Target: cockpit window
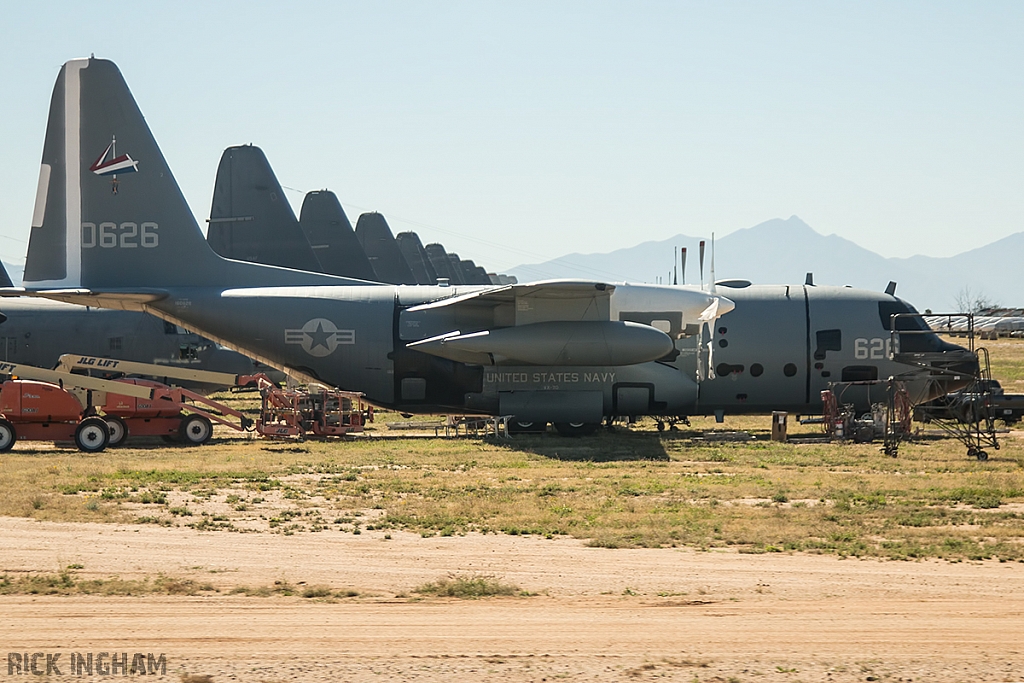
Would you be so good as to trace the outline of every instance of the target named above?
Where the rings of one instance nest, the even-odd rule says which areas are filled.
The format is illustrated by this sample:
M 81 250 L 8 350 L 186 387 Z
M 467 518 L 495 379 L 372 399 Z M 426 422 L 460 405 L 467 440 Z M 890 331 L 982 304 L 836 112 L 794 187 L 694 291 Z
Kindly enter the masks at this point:
M 914 330 L 927 331 L 929 328 L 915 309 L 901 300 L 891 301 L 882 301 L 878 303 L 879 315 L 883 329 L 887 331 L 891 330 L 891 316 L 897 314 L 916 314 L 912 316 L 900 317 L 896 319 L 896 329 L 901 331 L 906 330 Z
M 915 314 L 896 318 L 896 330 L 907 334 L 899 334 L 899 352 L 920 353 L 949 351 L 959 349 L 956 345 L 944 341 L 935 334 L 914 308 L 901 300 L 897 299 L 893 301 L 882 301 L 878 303 L 879 316 L 883 329 L 888 332 L 892 329 L 891 322 L 891 316 L 897 314 Z

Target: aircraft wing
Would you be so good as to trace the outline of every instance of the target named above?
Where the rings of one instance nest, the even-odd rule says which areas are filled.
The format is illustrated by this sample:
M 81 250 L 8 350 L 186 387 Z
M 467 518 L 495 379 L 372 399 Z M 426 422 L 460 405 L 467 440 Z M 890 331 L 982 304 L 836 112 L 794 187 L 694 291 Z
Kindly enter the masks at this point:
M 552 301 L 561 299 L 573 301 L 599 299 L 607 300 L 615 289 L 615 285 L 593 281 L 551 280 L 522 284 L 508 285 L 475 291 L 408 308 L 409 311 L 417 312 L 464 304 L 489 305 L 514 304 L 519 298 L 531 298 Z

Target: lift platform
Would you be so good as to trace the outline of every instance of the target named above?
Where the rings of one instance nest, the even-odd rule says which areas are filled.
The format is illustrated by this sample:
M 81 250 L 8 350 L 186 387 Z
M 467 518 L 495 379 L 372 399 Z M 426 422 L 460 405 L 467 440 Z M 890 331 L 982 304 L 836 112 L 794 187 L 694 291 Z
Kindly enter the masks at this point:
M 153 386 L 157 397 L 185 407 L 190 414 L 184 417 L 178 433 L 187 443 L 201 443 L 210 437 L 213 422 L 241 431 L 253 429 L 262 436 L 270 438 L 298 438 L 342 436 L 363 431 L 365 423 L 372 420 L 372 407 L 364 407 L 361 393 L 344 391 L 317 385 L 301 388 L 281 389 L 264 374 L 241 375 L 71 354 L 60 357 L 58 368 L 68 371 L 93 371 L 110 374 L 153 376 L 234 387 L 255 386 L 261 393 L 261 414 L 255 421 L 231 408 L 194 392 L 141 379 L 121 380 Z M 176 417 L 168 412 L 173 409 L 158 400 L 148 403 L 125 401 L 103 407 L 114 434 L 127 433 L 169 435 L 173 430 Z

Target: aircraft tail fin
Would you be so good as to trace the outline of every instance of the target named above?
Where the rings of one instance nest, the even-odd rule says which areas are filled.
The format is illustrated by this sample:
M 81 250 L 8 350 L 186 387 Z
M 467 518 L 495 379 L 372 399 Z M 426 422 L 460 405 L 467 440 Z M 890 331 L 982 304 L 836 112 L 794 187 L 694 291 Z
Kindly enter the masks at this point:
M 14 287 L 13 282 L 3 263 L 0 261 L 0 287 L 5 288 L 9 288 Z
M 144 291 L 183 286 L 213 286 L 238 287 L 269 285 L 349 284 L 345 279 L 223 259 L 210 249 L 120 71 L 113 62 L 92 58 L 69 61 L 60 69 L 52 96 L 24 277 L 27 289 L 60 289 L 104 291 Z
M 277 178 L 261 148 L 251 145 L 229 147 L 223 152 L 217 173 L 207 235 L 207 241 L 216 253 L 227 258 L 316 272 L 325 271 L 306 238 Z
M 416 279 L 406 263 L 389 225 L 383 215 L 374 212 L 361 214 L 357 221 L 355 232 L 376 274 L 376 280 L 393 284 L 417 284 Z
M 375 272 L 335 194 L 327 189 L 306 193 L 300 213 L 299 223 L 306 238 L 315 252 L 325 272 L 340 276 L 372 281 L 376 280 Z
M 436 284 L 438 276 L 426 252 L 418 235 L 414 232 L 403 232 L 396 235 L 396 240 L 403 255 L 418 284 L 425 285 L 431 285 Z

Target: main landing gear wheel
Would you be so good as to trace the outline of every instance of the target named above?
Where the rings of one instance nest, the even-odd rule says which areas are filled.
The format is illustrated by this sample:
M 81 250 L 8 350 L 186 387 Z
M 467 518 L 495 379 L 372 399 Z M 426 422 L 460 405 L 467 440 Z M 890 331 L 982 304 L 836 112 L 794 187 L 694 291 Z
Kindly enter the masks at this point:
M 79 450 L 89 453 L 95 453 L 103 451 L 109 442 L 110 433 L 108 425 L 104 419 L 94 416 L 82 420 L 77 427 L 74 434 L 74 441 Z
M 124 420 L 117 416 L 109 415 L 103 418 L 107 425 L 109 433 L 108 447 L 117 447 L 123 445 L 129 433 L 128 427 Z
M 511 433 L 543 433 L 546 429 L 547 423 L 545 422 L 521 421 L 512 419 L 508 424 L 508 431 Z
M 200 445 L 205 443 L 212 435 L 212 425 L 209 419 L 201 415 L 193 414 L 187 416 L 180 425 L 179 433 L 183 442 L 190 445 Z
M 557 431 L 563 436 L 575 437 L 593 435 L 600 426 L 600 423 L 568 422 L 556 422 L 554 425 Z
M 17 436 L 16 431 L 12 423 L 4 419 L 0 419 L 0 452 L 7 452 L 12 449 L 17 440 Z

